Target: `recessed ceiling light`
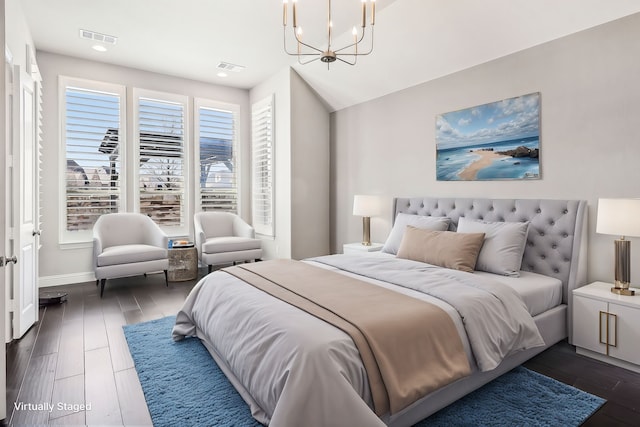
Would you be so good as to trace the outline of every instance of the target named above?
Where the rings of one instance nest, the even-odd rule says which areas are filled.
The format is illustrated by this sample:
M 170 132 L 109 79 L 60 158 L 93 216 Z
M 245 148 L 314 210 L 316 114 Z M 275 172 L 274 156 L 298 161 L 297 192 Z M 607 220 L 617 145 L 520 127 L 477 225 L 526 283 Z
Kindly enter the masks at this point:
M 228 75 L 227 73 L 223 72 L 218 72 L 217 75 L 219 77 L 227 77 Z
M 97 45 L 93 45 L 92 48 L 93 49 L 99 52 L 106 52 L 107 50 L 107 48 L 105 46 L 96 44 Z

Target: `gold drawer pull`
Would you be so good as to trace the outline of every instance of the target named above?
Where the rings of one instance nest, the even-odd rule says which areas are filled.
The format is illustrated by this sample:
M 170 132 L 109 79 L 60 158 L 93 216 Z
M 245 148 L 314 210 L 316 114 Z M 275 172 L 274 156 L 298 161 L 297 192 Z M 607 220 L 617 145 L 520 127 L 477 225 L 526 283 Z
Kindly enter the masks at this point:
M 606 355 L 609 356 L 609 347 L 617 347 L 618 334 L 617 325 L 617 315 L 606 312 L 600 311 L 599 314 L 599 340 L 600 344 L 606 345 Z M 610 317 L 612 317 L 614 321 L 614 343 L 611 342 L 609 331 L 610 331 Z M 605 339 L 603 342 L 602 330 L 603 318 L 603 314 L 605 317 L 605 325 L 606 331 L 605 335 Z

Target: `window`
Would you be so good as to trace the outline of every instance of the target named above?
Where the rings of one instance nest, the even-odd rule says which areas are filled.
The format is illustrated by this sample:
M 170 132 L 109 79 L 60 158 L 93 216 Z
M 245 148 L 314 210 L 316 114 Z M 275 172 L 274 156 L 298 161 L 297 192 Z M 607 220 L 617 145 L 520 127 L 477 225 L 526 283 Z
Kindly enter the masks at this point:
M 199 192 L 200 210 L 205 211 L 223 211 L 238 213 L 238 149 L 237 126 L 239 111 L 237 106 L 199 99 L 195 99 L 195 136 L 197 153 L 195 157 L 199 162 L 199 168 L 196 169 Z
M 190 235 L 194 210 L 239 212 L 239 124 L 240 106 L 196 98 L 192 106 L 188 96 L 132 88 L 127 101 L 127 88 L 123 86 L 61 76 L 59 81 L 60 127 L 60 188 L 64 188 L 59 199 L 60 213 L 60 243 L 84 245 L 91 241 L 93 225 L 101 214 L 119 212 L 139 212 L 149 216 L 171 236 L 182 237 Z M 194 131 L 191 137 L 192 122 Z
M 253 164 L 252 173 L 252 213 L 253 226 L 256 232 L 266 236 L 274 236 L 274 140 L 273 117 L 273 95 L 252 105 L 252 160 Z
M 124 118 L 123 109 L 125 90 L 122 86 L 65 78 L 60 78 L 60 84 L 63 106 L 63 115 L 62 138 L 65 163 L 62 175 L 64 194 L 61 234 L 61 241 L 72 241 L 85 240 L 91 231 L 94 223 L 101 214 L 123 210 L 122 201 L 121 165 L 120 148 L 123 138 L 119 131 L 123 128 Z
M 186 134 L 185 118 L 186 100 L 182 97 L 136 90 L 137 111 L 135 136 L 137 145 L 138 175 L 137 183 L 139 212 L 148 215 L 159 225 L 164 228 L 172 228 L 176 231 L 187 231 L 186 214 L 186 161 L 187 157 L 185 148 Z

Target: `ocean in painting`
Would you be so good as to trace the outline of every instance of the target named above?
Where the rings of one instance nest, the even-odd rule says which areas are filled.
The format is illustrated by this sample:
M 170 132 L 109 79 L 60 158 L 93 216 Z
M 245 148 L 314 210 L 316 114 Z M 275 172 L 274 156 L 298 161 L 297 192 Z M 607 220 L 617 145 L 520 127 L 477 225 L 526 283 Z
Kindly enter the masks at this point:
M 478 154 L 471 151 L 476 150 L 493 148 L 493 152 L 512 150 L 522 146 L 531 149 L 539 148 L 539 136 L 510 140 L 437 150 L 436 168 L 437 172 L 437 180 L 460 180 L 459 174 L 480 158 Z M 478 171 L 475 180 L 524 179 L 538 179 L 540 175 L 538 158 L 521 157 L 517 158 L 507 157 L 502 157 L 493 161 L 492 164 Z

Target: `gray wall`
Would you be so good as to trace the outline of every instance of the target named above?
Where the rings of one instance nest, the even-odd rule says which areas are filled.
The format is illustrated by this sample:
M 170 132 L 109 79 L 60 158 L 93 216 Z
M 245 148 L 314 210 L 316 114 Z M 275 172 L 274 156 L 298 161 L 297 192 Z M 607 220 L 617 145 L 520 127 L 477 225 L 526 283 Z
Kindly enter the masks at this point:
M 42 187 L 41 202 L 43 219 L 40 258 L 40 286 L 45 286 L 93 280 L 92 259 L 92 245 L 60 245 L 58 228 L 60 221 L 59 192 L 65 188 L 58 188 L 60 168 L 64 163 L 60 158 L 61 150 L 59 118 L 58 79 L 59 75 L 119 84 L 127 86 L 127 109 L 133 108 L 132 87 L 190 96 L 190 123 L 193 124 L 193 97 L 203 98 L 240 105 L 240 131 L 239 136 L 243 154 L 240 160 L 242 195 L 240 208 L 242 217 L 250 220 L 250 160 L 249 156 L 250 122 L 249 91 L 226 87 L 138 70 L 39 51 L 37 55 L 38 64 L 43 77 L 43 134 L 44 144 L 42 160 Z
M 330 250 L 330 206 L 329 202 L 330 194 L 329 178 L 330 116 L 325 106 L 312 89 L 296 72 L 291 70 L 291 85 L 292 107 L 291 112 L 292 186 L 291 190 L 292 220 L 291 225 L 293 238 L 291 258 L 298 259 L 328 254 Z
M 640 13 L 502 58 L 362 104 L 333 113 L 331 119 L 332 250 L 340 253 L 343 243 L 360 241 L 361 221 L 352 215 L 353 194 L 380 195 L 386 202 L 387 209 L 381 218 L 372 218 L 372 240 L 384 242 L 391 226 L 391 199 L 395 196 L 441 196 L 462 197 L 586 199 L 589 204 L 589 280 L 613 281 L 613 236 L 595 234 L 597 198 L 602 197 L 640 197 L 640 131 Z M 541 181 L 437 182 L 435 176 L 435 115 L 525 94 L 541 92 Z M 632 238 L 632 281 L 640 284 L 640 239 Z
M 297 259 L 328 254 L 330 250 L 330 204 L 329 169 L 330 115 L 323 103 L 305 81 L 292 69 L 288 67 L 250 90 L 251 103 L 259 101 L 273 93 L 275 102 L 275 237 L 262 239 L 266 258 L 290 258 Z

